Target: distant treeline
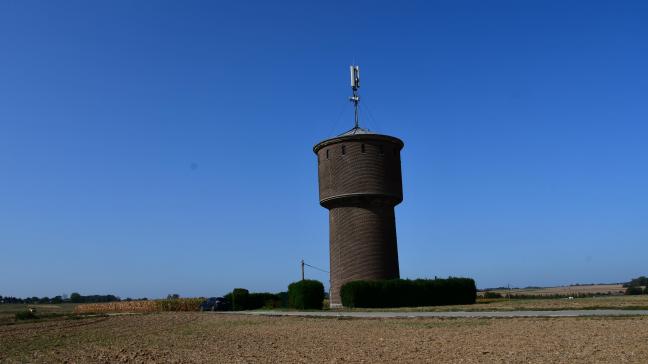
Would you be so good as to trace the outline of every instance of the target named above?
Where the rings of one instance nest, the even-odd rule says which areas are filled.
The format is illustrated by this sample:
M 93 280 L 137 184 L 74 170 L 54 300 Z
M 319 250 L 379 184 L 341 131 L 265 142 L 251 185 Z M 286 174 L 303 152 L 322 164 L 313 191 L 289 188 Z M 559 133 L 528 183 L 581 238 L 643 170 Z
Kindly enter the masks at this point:
M 69 302 L 69 299 L 65 299 L 61 296 L 56 296 L 51 298 L 47 297 L 41 297 L 41 298 L 34 296 L 35 297 L 20 298 L 9 296 L 0 296 L 0 304 L 4 303 L 7 304 L 58 304 L 66 302 Z
M 0 296 L 0 304 L 4 303 L 9 304 L 51 304 L 74 303 L 95 303 L 110 302 L 140 300 L 147 300 L 147 298 L 139 298 L 135 299 L 127 298 L 123 300 L 119 297 L 110 294 L 106 295 L 91 295 L 85 296 L 75 292 L 68 297 L 67 295 L 63 295 L 52 297 L 35 297 L 20 298 L 8 296 Z

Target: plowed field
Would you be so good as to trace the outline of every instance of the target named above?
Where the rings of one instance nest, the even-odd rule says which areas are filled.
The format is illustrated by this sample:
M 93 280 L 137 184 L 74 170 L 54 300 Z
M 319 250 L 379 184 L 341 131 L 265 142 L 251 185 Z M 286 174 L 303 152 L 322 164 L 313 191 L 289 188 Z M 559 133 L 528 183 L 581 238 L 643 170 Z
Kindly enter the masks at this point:
M 85 363 L 126 362 L 204 362 L 229 363 L 260 362 L 264 363 L 407 362 L 415 363 L 464 362 L 586 363 L 599 362 L 628 362 L 645 363 L 648 357 L 648 317 L 615 318 L 485 319 L 327 319 L 288 317 L 258 317 L 195 313 L 156 313 L 14 324 L 0 326 L 0 362 L 81 362 Z

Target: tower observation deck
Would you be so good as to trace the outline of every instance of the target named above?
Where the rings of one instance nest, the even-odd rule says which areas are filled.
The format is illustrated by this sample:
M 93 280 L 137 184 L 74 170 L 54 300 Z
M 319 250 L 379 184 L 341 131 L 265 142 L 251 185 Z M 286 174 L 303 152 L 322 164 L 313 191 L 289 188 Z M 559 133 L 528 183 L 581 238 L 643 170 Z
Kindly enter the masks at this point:
M 371 280 L 399 278 L 399 270 L 394 207 L 403 200 L 402 187 L 400 152 L 405 143 L 393 136 L 377 134 L 358 126 L 357 105 L 359 98 L 356 92 L 359 85 L 359 70 L 357 66 L 351 66 L 352 88 L 354 84 L 354 67 L 357 73 L 357 81 L 352 100 L 356 107 L 355 127 L 339 136 L 324 140 L 315 145 L 313 149 L 318 161 L 319 195 L 320 205 L 329 209 L 330 274 L 330 299 L 331 307 L 341 307 L 340 288 L 344 283 L 356 280 Z

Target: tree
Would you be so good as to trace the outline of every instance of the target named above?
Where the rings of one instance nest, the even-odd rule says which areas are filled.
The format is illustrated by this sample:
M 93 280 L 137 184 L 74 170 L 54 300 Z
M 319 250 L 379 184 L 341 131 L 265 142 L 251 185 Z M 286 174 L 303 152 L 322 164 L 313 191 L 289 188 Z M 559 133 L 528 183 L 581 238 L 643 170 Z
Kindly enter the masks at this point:
M 624 287 L 646 286 L 648 286 L 648 277 L 644 276 L 640 276 L 631 280 L 631 281 L 624 284 Z
M 167 299 L 179 299 L 180 297 L 180 295 L 176 293 L 172 294 L 168 294 L 167 296 Z
M 226 294 L 224 298 L 230 303 L 233 311 L 243 310 L 247 309 L 248 305 L 249 295 L 249 290 L 242 288 L 235 288 L 232 292 Z
M 626 289 L 625 295 L 641 295 L 643 292 L 644 291 L 640 288 L 642 287 L 635 286 L 631 286 Z
M 75 292 L 70 295 L 70 302 L 75 303 L 81 303 L 82 301 L 82 297 L 79 293 Z

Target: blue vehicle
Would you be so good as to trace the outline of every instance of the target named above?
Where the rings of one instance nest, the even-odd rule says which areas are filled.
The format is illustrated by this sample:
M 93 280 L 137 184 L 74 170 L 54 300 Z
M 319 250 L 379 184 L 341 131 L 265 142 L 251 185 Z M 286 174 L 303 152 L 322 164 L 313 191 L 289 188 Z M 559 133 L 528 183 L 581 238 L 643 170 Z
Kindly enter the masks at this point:
M 211 297 L 202 302 L 200 306 L 200 311 L 225 311 L 230 309 L 230 306 L 226 299 L 222 297 Z

